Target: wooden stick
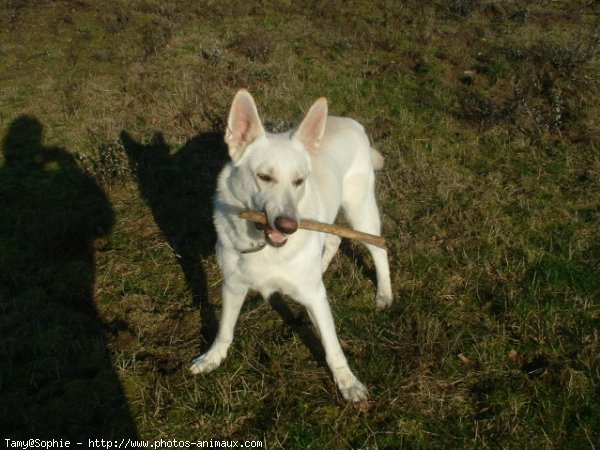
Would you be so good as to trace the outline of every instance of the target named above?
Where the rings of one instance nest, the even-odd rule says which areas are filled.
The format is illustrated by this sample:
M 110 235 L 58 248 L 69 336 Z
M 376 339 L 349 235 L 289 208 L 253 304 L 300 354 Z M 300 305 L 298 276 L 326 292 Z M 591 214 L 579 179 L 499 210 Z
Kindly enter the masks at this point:
M 386 249 L 385 240 L 383 237 L 370 234 L 330 224 L 309 220 L 301 220 L 298 226 L 303 229 L 328 233 L 348 238 L 357 240 Z M 261 212 L 250 210 L 245 210 L 239 213 L 240 218 L 253 222 L 265 225 L 267 224 L 267 219 L 265 214 Z

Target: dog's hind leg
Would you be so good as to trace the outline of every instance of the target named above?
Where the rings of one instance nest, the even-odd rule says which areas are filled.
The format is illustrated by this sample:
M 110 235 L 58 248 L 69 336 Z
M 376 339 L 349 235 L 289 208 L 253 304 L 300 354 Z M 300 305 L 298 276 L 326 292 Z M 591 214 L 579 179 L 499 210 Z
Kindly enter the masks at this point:
M 379 247 L 368 244 L 365 244 L 373 258 L 376 269 L 377 281 L 377 287 L 376 306 L 381 309 L 389 307 L 393 300 L 387 251 Z
M 222 290 L 223 306 L 217 336 L 215 340 L 208 351 L 194 360 L 189 370 L 194 374 L 209 373 L 218 367 L 226 356 L 229 347 L 233 339 L 234 330 L 243 302 L 249 289 L 230 281 L 229 283 L 223 283 Z
M 381 224 L 377 205 L 374 193 L 374 177 L 365 178 L 364 176 L 357 176 L 347 182 L 348 188 L 344 193 L 345 197 L 342 206 L 348 219 L 355 230 L 377 235 L 381 235 Z M 391 305 L 393 299 L 392 294 L 389 266 L 387 251 L 379 247 L 369 244 L 365 244 L 372 256 L 376 268 L 377 284 L 377 289 L 376 304 L 378 308 L 385 308 Z
M 339 247 L 341 240 L 339 236 L 328 234 L 325 241 L 325 245 L 322 257 L 322 274 L 326 271 L 332 259 L 335 255 Z

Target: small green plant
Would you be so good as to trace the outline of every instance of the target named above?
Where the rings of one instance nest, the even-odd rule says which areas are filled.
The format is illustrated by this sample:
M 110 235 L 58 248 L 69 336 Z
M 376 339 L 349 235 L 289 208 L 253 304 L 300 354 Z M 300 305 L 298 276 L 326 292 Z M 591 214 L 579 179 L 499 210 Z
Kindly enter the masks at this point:
M 91 154 L 78 154 L 79 161 L 85 171 L 101 185 L 106 186 L 112 186 L 128 179 L 131 174 L 129 163 L 127 156 L 120 141 L 99 141 L 90 133 L 89 135 L 92 142 L 92 150 Z

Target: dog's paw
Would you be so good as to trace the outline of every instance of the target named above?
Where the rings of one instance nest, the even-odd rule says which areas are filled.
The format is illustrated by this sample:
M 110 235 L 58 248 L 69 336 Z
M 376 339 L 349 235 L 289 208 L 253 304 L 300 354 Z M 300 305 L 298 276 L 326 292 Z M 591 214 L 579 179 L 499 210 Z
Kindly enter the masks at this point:
M 213 371 L 218 368 L 223 358 L 216 352 L 209 351 L 195 359 L 190 367 L 190 371 L 194 374 L 207 374 Z
M 380 310 L 388 308 L 392 304 L 393 300 L 393 298 L 391 294 L 384 294 L 378 293 L 376 297 L 376 308 Z
M 340 387 L 340 391 L 345 400 L 351 402 L 355 403 L 366 404 L 368 400 L 368 392 L 366 388 L 360 381 L 356 380 L 357 382 L 352 385 L 344 387 L 345 388 Z
M 356 403 L 366 403 L 368 400 L 368 392 L 366 387 L 348 370 L 349 373 L 346 373 L 340 376 L 335 376 L 336 383 L 342 395 L 346 401 Z

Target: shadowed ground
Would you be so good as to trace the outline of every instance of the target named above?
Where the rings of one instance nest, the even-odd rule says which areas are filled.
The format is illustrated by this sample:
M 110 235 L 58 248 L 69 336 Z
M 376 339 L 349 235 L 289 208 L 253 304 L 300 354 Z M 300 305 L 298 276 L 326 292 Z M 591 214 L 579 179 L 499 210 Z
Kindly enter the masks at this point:
M 99 437 L 113 438 L 134 437 L 137 433 L 120 383 L 105 344 L 103 326 L 93 302 L 95 272 L 94 255 L 94 241 L 109 234 L 114 222 L 114 213 L 103 191 L 79 169 L 70 153 L 60 148 L 43 146 L 43 127 L 36 118 L 21 115 L 11 123 L 2 145 L 4 163 L 0 169 L 0 319 L 0 430 L 4 436 L 12 438 L 50 438 L 83 439 Z

